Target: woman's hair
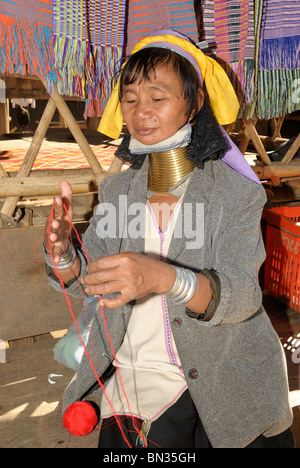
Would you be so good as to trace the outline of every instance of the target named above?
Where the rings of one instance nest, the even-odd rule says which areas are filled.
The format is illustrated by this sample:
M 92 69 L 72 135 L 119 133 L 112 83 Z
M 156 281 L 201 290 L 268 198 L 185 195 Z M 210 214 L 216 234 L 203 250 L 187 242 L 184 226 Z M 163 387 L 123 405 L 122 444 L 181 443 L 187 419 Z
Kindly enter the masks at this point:
M 187 59 L 175 52 L 169 49 L 156 47 L 147 47 L 135 53 L 129 58 L 121 72 L 119 98 L 121 102 L 124 86 L 132 84 L 139 78 L 139 81 L 146 80 L 150 80 L 149 74 L 156 71 L 155 70 L 158 65 L 171 65 L 180 80 L 182 84 L 183 95 L 187 103 L 187 117 L 189 117 L 193 110 L 198 111 L 198 91 L 201 86 L 198 75 L 192 64 Z

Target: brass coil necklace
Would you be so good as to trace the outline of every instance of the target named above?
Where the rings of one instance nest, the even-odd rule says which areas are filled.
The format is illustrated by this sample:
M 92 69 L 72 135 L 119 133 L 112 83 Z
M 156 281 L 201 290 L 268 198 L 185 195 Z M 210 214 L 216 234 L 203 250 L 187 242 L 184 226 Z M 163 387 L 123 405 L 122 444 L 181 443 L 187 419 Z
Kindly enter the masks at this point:
M 180 181 L 193 171 L 195 167 L 193 163 L 188 160 L 188 154 L 189 146 L 186 146 L 174 149 L 163 152 L 149 154 L 148 186 L 148 190 L 152 192 L 167 193 L 171 192 L 173 188 L 177 186 Z

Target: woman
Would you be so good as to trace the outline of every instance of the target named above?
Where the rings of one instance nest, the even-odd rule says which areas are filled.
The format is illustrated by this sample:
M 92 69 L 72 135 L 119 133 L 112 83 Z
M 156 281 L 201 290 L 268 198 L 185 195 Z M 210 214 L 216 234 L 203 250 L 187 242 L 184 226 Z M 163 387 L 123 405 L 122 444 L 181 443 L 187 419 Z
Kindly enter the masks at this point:
M 67 182 L 62 182 L 62 197 L 55 200 L 54 219 L 51 223 L 49 236 L 54 258 L 49 257 L 48 235 L 49 225 L 46 230 L 46 256 L 51 284 L 60 289 L 56 276 L 58 271 L 70 294 L 79 295 L 79 277 L 87 295 L 101 295 L 100 305 L 104 312 L 96 314 L 91 329 L 90 340 L 78 371 L 65 393 L 64 410 L 75 401 L 95 400 L 102 393 L 88 358 L 92 359 L 99 375 L 107 383 L 99 408 L 101 420 L 99 447 L 231 447 L 293 447 L 293 441 L 289 428 L 292 421 L 284 355 L 280 342 L 261 304 L 262 297 L 258 282 L 258 273 L 265 256 L 260 229 L 261 212 L 266 200 L 264 190 L 256 177 L 220 125 L 234 120 L 237 112 L 237 102 L 225 73 L 213 60 L 207 58 L 186 38 L 173 31 L 164 31 L 141 41 L 123 68 L 120 79 L 102 120 L 101 131 L 117 137 L 124 118 L 128 131 L 116 155 L 132 164 L 124 173 L 105 178 L 99 188 L 99 205 L 82 240 L 86 251 L 79 245 L 74 256 L 69 243 L 69 225 L 62 208 L 62 199 L 71 212 L 71 189 Z

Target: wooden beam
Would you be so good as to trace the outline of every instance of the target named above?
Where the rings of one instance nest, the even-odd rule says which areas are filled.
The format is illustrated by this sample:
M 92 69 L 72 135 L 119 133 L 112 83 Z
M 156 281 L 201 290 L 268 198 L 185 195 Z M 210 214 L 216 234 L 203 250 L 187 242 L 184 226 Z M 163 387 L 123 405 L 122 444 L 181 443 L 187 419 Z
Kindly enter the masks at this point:
M 36 76 L 30 75 L 25 75 L 27 76 L 16 74 L 9 75 L 1 74 L 0 73 L 0 78 L 4 79 L 8 78 L 8 79 L 12 78 L 16 78 L 28 80 L 36 80 L 40 81 L 40 78 Z
M 14 88 L 7 88 L 6 93 L 6 97 L 9 99 L 19 99 L 26 98 L 38 100 L 47 100 L 51 97 L 50 96 L 46 91 L 45 89 L 26 89 L 22 88 L 18 89 Z M 83 102 L 83 99 L 75 97 L 69 96 L 63 96 L 64 101 L 70 101 Z
M 104 178 L 108 176 L 108 173 L 104 172 L 101 174 L 73 175 L 62 177 L 44 176 L 46 177 L 26 177 L 0 178 L 0 197 L 4 198 L 9 197 L 15 197 L 18 199 L 25 196 L 51 196 L 60 194 L 60 180 L 68 180 L 72 188 L 73 194 L 81 194 L 93 192 L 97 192 L 99 184 Z
M 260 166 L 251 166 L 254 172 L 256 173 L 260 180 L 270 180 L 274 178 L 293 177 L 300 176 L 300 162 L 298 165 L 294 164 L 295 165 L 286 164 L 288 165 L 276 164 Z

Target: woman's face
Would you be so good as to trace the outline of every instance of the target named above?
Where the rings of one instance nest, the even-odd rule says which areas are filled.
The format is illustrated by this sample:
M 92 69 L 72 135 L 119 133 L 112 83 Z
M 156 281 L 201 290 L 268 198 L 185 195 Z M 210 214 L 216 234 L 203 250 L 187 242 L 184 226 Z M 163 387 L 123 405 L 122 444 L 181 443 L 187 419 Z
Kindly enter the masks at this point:
M 121 103 L 121 108 L 123 117 L 131 136 L 143 144 L 150 145 L 158 143 L 174 135 L 181 127 L 185 125 L 188 119 L 187 113 L 187 104 L 183 95 L 181 82 L 171 65 L 159 65 L 154 72 L 149 73 L 150 80 L 146 80 L 140 81 L 138 78 L 134 83 L 124 87 Z

